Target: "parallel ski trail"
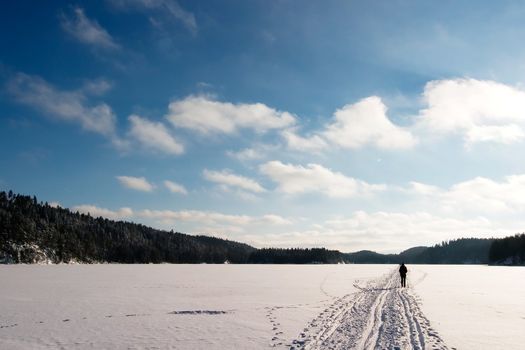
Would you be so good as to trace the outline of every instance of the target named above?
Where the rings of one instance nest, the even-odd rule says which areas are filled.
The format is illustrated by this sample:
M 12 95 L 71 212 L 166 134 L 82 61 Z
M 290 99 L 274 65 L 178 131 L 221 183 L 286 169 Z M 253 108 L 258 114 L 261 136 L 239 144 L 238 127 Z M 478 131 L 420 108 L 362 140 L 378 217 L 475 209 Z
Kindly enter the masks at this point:
M 411 290 L 397 287 L 401 284 L 396 270 L 388 274 L 370 282 L 365 286 L 353 285 L 359 290 L 355 293 L 349 294 L 337 299 L 306 326 L 297 339 L 293 340 L 290 350 L 332 350 L 353 349 L 380 350 L 384 349 L 393 350 L 445 350 L 449 349 L 421 311 L 417 299 Z

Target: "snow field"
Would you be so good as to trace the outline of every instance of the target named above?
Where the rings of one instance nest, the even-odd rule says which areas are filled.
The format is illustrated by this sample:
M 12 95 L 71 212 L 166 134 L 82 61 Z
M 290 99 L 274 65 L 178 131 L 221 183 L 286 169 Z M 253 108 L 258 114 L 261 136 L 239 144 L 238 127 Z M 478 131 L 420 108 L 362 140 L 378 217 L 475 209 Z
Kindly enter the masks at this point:
M 420 305 L 422 310 L 446 341 L 448 346 L 460 349 L 484 350 L 525 349 L 525 267 L 484 266 L 480 265 L 465 266 L 461 265 L 412 265 L 411 269 L 414 276 L 426 275 L 425 279 L 415 286 L 414 290 L 420 298 Z
M 0 267 L 0 349 L 302 349 L 522 349 L 525 342 L 525 268 L 496 268 L 484 266 L 409 266 L 408 289 L 401 289 L 395 265 L 54 265 L 12 265 Z

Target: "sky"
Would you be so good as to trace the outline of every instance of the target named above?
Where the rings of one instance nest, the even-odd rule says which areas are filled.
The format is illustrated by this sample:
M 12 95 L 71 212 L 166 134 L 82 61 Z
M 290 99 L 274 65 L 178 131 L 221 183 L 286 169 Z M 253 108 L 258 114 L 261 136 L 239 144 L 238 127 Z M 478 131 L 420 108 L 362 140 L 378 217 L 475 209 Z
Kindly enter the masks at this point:
M 350 252 L 364 249 L 395 253 L 416 245 L 430 245 L 459 237 L 499 237 L 525 231 L 525 89 L 524 3 L 517 1 L 445 1 L 255 1 L 110 0 L 37 2 L 20 0 L 1 5 L 0 20 L 0 189 L 35 196 L 41 201 L 96 216 L 141 223 L 161 229 L 214 236 L 245 242 L 258 247 L 325 247 Z

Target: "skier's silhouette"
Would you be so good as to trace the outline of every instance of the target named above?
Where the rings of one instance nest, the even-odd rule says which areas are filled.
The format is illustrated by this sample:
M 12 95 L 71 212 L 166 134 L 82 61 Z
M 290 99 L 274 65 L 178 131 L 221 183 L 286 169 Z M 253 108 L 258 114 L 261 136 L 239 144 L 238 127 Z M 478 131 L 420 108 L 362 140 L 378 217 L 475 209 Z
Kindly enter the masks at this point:
M 406 275 L 408 271 L 407 267 L 402 263 L 399 269 L 399 271 L 401 279 L 401 287 L 406 287 Z

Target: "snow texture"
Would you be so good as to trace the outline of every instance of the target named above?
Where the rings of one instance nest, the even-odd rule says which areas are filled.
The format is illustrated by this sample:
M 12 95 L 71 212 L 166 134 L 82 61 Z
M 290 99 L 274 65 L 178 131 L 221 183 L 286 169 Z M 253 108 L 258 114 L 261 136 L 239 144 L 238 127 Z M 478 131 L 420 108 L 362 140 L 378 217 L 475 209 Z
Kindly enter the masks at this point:
M 408 288 L 401 288 L 396 266 L 388 265 L 167 265 L 22 265 L 0 266 L 0 349 L 282 349 L 305 350 L 320 349 L 521 349 L 525 341 L 525 268 L 474 266 L 409 266 Z
M 369 281 L 364 285 L 354 284 L 358 292 L 338 298 L 327 308 L 322 311 L 303 331 L 298 339 L 293 341 L 292 349 L 394 349 L 448 349 L 442 340 L 422 313 L 415 297 L 407 288 L 400 288 L 400 279 L 396 269 L 380 278 Z

